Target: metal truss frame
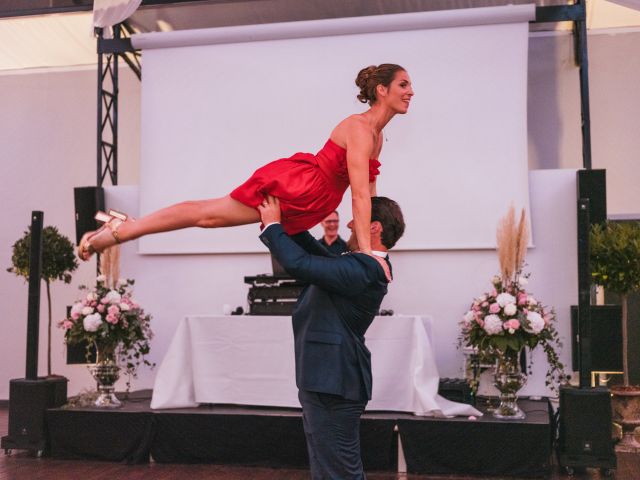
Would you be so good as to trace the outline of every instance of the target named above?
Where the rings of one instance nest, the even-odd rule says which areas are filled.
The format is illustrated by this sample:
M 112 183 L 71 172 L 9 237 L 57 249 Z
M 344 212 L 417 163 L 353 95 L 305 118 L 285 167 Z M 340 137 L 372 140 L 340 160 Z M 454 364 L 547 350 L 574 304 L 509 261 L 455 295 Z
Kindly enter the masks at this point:
M 125 23 L 113 26 L 113 39 L 105 40 L 103 29 L 96 29 L 98 41 L 98 74 L 97 137 L 97 185 L 102 187 L 108 178 L 112 185 L 118 185 L 118 116 L 119 94 L 119 58 L 123 59 L 140 80 L 141 74 L 140 53 L 126 46 L 131 42 L 122 35 L 131 35 L 132 29 Z

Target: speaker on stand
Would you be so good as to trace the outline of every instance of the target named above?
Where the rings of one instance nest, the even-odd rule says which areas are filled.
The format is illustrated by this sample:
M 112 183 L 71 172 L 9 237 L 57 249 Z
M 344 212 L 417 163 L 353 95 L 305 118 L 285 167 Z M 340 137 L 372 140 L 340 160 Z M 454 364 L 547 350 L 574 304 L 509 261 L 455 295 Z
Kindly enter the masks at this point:
M 42 244 L 43 212 L 33 211 L 31 218 L 31 237 L 28 306 L 27 331 L 26 379 L 10 379 L 9 414 L 9 434 L 1 438 L 0 445 L 7 455 L 13 449 L 25 449 L 40 455 L 46 448 L 45 409 L 64 405 L 67 401 L 67 379 L 63 377 L 53 377 L 41 378 L 37 377 L 40 300 L 40 290 L 42 263 Z
M 590 467 L 599 468 L 608 477 L 616 467 L 617 463 L 612 436 L 612 415 L 610 393 L 607 388 L 591 388 L 591 373 L 594 369 L 593 345 L 600 340 L 593 336 L 595 311 L 591 304 L 591 275 L 589 257 L 589 236 L 592 223 L 599 223 L 606 220 L 606 195 L 604 171 L 587 170 L 578 172 L 577 177 L 578 188 L 577 215 L 578 265 L 578 284 L 579 302 L 575 313 L 577 324 L 577 333 L 575 345 L 578 350 L 577 358 L 580 376 L 580 388 L 564 387 L 560 390 L 558 453 L 559 466 L 571 475 L 576 470 Z

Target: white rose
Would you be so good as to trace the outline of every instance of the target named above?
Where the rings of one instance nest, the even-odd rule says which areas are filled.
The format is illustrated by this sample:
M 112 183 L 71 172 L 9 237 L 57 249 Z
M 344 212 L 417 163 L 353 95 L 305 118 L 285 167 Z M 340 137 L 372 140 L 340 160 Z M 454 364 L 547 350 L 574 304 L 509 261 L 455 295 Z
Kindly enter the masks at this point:
M 130 310 L 130 306 L 126 303 L 121 303 L 118 305 L 121 311 L 126 311 Z
M 503 325 L 501 319 L 496 315 L 487 315 L 484 320 L 484 329 L 489 335 L 493 335 L 501 333 L 503 329 Z
M 528 281 L 525 277 L 520 277 L 518 280 L 518 284 L 521 288 L 527 286 L 529 282 Z
M 119 304 L 121 301 L 121 296 L 118 292 L 114 290 L 110 290 L 105 296 L 105 300 L 109 303 L 114 304 Z
M 78 302 L 73 305 L 71 309 L 71 315 L 75 314 L 80 315 L 83 309 L 84 308 L 82 303 L 80 302 Z
M 125 279 L 119 279 L 117 282 L 117 287 L 122 287 L 128 284 L 128 281 Z
M 491 282 L 493 283 L 491 284 L 498 285 L 501 281 L 501 277 L 500 277 L 496 275 L 494 277 L 493 275 Z
M 96 282 L 101 283 L 106 281 L 106 276 L 101 274 L 102 275 L 97 276 L 96 281 Z
M 500 293 L 496 298 L 497 303 L 502 307 L 504 308 L 507 304 L 516 302 L 516 300 L 514 296 L 508 293 Z
M 527 300 L 529 305 L 533 305 L 533 306 L 537 305 L 538 302 L 537 301 L 533 296 L 528 296 L 528 298 Z
M 528 312 L 527 317 L 528 324 L 525 328 L 525 331 L 536 334 L 540 333 L 545 327 L 545 323 L 543 317 L 539 313 L 535 312 Z
M 89 315 L 93 313 L 94 311 L 94 309 L 93 308 L 89 306 L 86 306 L 82 309 L 81 314 L 84 315 Z
M 477 301 L 479 304 L 485 302 L 487 300 L 487 296 L 484 294 L 477 298 Z
M 93 292 L 89 292 L 86 297 L 87 301 L 91 302 L 96 300 L 97 298 L 96 294 Z
M 508 316 L 514 316 L 517 311 L 517 306 L 513 303 L 508 303 L 504 308 L 504 313 Z
M 85 330 L 89 332 L 93 332 L 97 331 L 100 326 L 103 322 L 99 313 L 94 313 L 84 318 L 83 322 L 83 326 Z

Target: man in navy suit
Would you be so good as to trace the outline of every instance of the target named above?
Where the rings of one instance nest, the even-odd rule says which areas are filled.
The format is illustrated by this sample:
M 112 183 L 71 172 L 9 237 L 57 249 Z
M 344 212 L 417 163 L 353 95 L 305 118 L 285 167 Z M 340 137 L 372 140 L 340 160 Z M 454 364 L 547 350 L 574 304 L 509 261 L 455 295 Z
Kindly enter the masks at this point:
M 401 210 L 395 201 L 382 197 L 373 197 L 370 233 L 373 256 L 358 252 L 357 238 L 353 232 L 347 243 L 352 253 L 339 256 L 332 255 L 307 232 L 289 237 L 280 224 L 280 210 L 278 200 L 268 196 L 259 208 L 264 228 L 259 237 L 290 275 L 308 284 L 299 297 L 292 319 L 295 345 L 296 382 L 303 411 L 303 420 L 313 480 L 348 480 L 365 478 L 361 459 L 359 432 L 360 417 L 371 397 L 372 385 L 370 353 L 365 344 L 364 335 L 378 311 L 392 275 L 387 252 L 403 234 L 405 226 Z M 347 225 L 352 230 L 353 220 Z

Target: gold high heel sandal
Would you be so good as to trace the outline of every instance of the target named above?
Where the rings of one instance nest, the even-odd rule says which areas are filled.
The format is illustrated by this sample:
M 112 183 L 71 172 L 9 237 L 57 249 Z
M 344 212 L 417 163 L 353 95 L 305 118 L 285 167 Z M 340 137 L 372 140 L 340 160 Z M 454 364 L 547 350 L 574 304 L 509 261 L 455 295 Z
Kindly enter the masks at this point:
M 98 221 L 104 223 L 98 230 L 85 233 L 80 242 L 77 251 L 78 257 L 84 261 L 88 261 L 93 254 L 99 253 L 113 245 L 109 244 L 97 248 L 90 242 L 100 234 L 108 230 L 112 239 L 115 240 L 115 244 L 122 243 L 118 231 L 119 227 L 126 221 L 135 221 L 126 214 L 110 209 L 108 213 L 98 211 L 94 217 Z

